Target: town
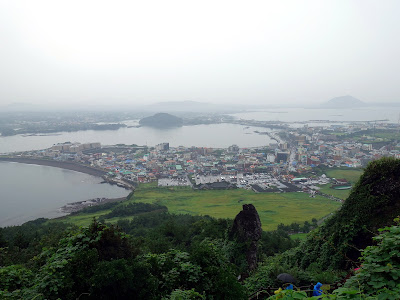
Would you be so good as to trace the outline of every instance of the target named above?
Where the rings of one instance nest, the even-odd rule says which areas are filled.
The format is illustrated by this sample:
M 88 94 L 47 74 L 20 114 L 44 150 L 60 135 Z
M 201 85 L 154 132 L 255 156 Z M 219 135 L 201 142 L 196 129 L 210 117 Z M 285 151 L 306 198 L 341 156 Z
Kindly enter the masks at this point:
M 67 142 L 54 145 L 48 149 L 16 153 L 10 156 L 37 159 L 44 159 L 62 162 L 71 162 L 104 171 L 104 178 L 119 185 L 131 188 L 140 183 L 157 181 L 159 186 L 191 186 L 196 189 L 226 189 L 241 188 L 250 189 L 256 192 L 308 192 L 311 198 L 317 193 L 338 201 L 344 200 L 320 192 L 320 186 L 329 184 L 332 189 L 343 190 L 351 188 L 351 183 L 342 178 L 330 178 L 322 172 L 328 168 L 351 168 L 358 169 L 366 166 L 368 162 L 386 156 L 400 157 L 399 133 L 397 124 L 370 122 L 313 126 L 305 125 L 299 128 L 289 128 L 284 131 L 264 132 L 255 130 L 255 133 L 268 135 L 277 142 L 261 147 L 241 148 L 236 145 L 225 148 L 185 147 L 186 146 L 171 147 L 167 141 L 153 147 L 121 144 L 109 146 L 93 143 L 80 144 Z

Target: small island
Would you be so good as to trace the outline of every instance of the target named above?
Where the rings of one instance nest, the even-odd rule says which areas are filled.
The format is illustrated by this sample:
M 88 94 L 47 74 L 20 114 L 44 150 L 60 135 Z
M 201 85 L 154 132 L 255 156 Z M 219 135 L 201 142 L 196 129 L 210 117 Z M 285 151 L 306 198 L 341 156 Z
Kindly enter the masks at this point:
M 362 107 L 366 106 L 366 103 L 360 100 L 349 95 L 344 96 L 336 97 L 321 105 L 325 108 L 333 108 L 337 109 L 346 108 L 355 108 Z
M 158 128 L 162 128 L 181 127 L 183 124 L 183 119 L 167 113 L 157 113 L 155 115 L 141 119 L 139 122 L 140 125 Z

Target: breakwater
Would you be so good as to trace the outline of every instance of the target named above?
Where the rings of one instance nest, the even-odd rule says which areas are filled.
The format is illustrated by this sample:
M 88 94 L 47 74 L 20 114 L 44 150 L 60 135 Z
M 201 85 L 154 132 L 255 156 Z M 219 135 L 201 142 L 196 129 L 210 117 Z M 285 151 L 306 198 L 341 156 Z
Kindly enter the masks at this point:
M 70 214 L 71 213 L 75 213 L 85 208 L 90 207 L 106 204 L 107 203 L 118 202 L 126 200 L 126 197 L 122 197 L 118 198 L 97 198 L 88 200 L 69 203 L 60 208 L 61 212 Z
M 71 170 L 91 175 L 100 177 L 105 175 L 106 173 L 105 171 L 73 162 L 63 161 L 49 160 L 32 158 L 20 157 L 0 157 L 0 161 L 15 162 L 27 164 L 32 164 L 48 166 L 54 167 Z

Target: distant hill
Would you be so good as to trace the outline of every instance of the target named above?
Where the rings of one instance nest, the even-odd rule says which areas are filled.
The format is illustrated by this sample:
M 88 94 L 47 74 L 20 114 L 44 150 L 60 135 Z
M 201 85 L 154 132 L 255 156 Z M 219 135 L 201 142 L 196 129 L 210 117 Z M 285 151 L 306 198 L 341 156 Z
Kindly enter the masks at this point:
M 139 122 L 140 125 L 145 126 L 160 128 L 171 127 L 179 127 L 183 125 L 183 120 L 180 118 L 170 114 L 166 113 L 157 113 L 155 115 L 141 119 Z
M 367 106 L 365 105 L 367 104 L 360 100 L 349 95 L 344 96 L 336 97 L 321 105 L 325 108 L 349 108 L 360 107 Z

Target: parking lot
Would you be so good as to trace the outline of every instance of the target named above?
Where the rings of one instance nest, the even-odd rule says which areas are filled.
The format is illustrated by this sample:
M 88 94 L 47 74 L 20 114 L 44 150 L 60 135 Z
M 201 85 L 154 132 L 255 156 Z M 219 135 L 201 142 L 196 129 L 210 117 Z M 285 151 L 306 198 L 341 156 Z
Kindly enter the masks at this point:
M 158 186 L 162 187 L 171 186 L 192 186 L 191 182 L 190 182 L 186 176 L 185 177 L 179 178 L 163 178 L 158 180 Z
M 262 185 L 264 187 L 272 186 L 276 186 L 280 184 L 280 182 L 269 174 L 261 173 L 257 174 L 245 175 L 240 172 L 237 176 L 225 175 L 205 175 L 207 176 L 199 175 L 195 176 L 195 180 L 196 184 L 202 184 L 225 181 L 232 183 L 237 185 L 237 186 L 242 188 L 249 187 L 254 184 Z

